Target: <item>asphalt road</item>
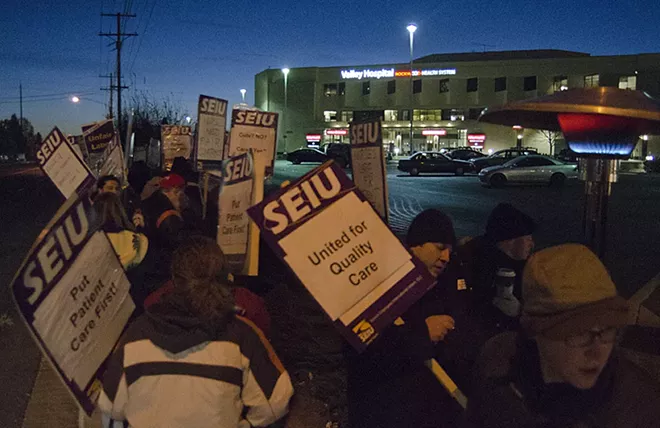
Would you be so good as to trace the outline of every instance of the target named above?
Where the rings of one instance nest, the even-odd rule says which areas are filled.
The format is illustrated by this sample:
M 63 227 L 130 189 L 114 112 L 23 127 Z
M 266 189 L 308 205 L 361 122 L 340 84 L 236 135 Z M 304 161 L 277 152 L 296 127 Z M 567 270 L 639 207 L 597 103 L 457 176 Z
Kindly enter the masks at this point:
M 414 177 L 398 173 L 393 163 L 388 168 L 388 184 L 390 196 L 391 227 L 399 236 L 403 236 L 412 218 L 423 209 L 436 207 L 452 216 L 458 236 L 474 236 L 482 233 L 489 213 L 499 202 L 509 202 L 538 220 L 537 246 L 542 248 L 562 242 L 581 242 L 581 215 L 583 203 L 583 185 L 577 182 L 571 183 L 561 189 L 553 189 L 545 186 L 492 189 L 481 187 L 476 176 L 427 175 Z M 0 348 L 3 362 L 0 368 L 0 427 L 20 427 L 39 363 L 39 353 L 21 320 L 16 315 L 8 287 L 15 272 L 42 228 L 55 213 L 62 200 L 53 185 L 33 166 L 8 167 L 0 165 L 0 244 L 0 282 L 5 284 L 0 290 Z M 657 273 L 660 267 L 660 257 L 655 245 L 660 241 L 660 176 L 622 176 L 613 188 L 609 214 L 609 235 L 606 262 L 622 294 L 628 297 Z M 271 190 L 285 180 L 293 180 L 311 169 L 314 165 L 291 165 L 287 162 L 277 161 L 275 176 L 268 186 Z

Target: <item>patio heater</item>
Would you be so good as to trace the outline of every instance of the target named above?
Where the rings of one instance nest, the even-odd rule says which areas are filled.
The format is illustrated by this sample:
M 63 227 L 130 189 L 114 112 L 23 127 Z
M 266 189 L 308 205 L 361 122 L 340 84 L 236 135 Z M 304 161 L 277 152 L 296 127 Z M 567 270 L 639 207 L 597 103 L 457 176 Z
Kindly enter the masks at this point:
M 594 252 L 603 258 L 606 246 L 607 209 L 612 183 L 617 181 L 617 160 L 628 159 L 641 135 L 650 134 L 660 134 L 660 101 L 641 91 L 602 87 L 596 88 L 566 90 L 534 99 L 512 102 L 504 105 L 486 109 L 478 119 L 484 122 L 512 126 L 516 125 L 541 130 L 562 131 L 569 148 L 578 154 L 579 160 L 580 178 L 585 181 L 585 204 L 583 212 L 583 230 L 585 239 Z

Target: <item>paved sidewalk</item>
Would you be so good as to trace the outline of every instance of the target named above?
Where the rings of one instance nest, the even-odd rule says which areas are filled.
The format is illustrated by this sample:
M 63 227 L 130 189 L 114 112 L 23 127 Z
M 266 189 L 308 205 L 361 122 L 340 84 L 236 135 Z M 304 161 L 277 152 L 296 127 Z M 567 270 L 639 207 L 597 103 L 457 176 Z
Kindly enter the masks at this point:
M 78 408 L 77 404 L 56 373 L 47 360 L 42 357 L 35 382 L 25 414 L 23 424 L 23 428 L 74 428 L 78 426 Z

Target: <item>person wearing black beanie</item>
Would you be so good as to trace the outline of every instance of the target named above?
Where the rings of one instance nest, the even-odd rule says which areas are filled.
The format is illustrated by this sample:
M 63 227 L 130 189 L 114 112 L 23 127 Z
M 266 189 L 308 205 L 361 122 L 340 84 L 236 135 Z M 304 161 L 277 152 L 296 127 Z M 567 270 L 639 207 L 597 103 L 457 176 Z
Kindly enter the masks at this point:
M 411 251 L 436 279 L 436 285 L 415 303 L 364 352 L 360 355 L 350 351 L 347 357 L 347 366 L 349 417 L 351 425 L 364 428 L 433 427 L 455 427 L 462 413 L 459 405 L 446 392 L 424 364 L 436 355 L 440 346 L 453 335 L 454 318 L 448 314 L 451 305 L 446 297 L 449 283 L 456 289 L 456 282 L 448 279 L 451 275 L 448 270 L 450 258 L 456 239 L 451 219 L 438 209 L 427 209 L 416 216 L 410 225 L 405 241 Z
M 500 203 L 492 211 L 488 219 L 486 227 L 486 238 L 495 244 L 499 249 L 510 257 L 515 260 L 526 260 L 530 256 L 534 246 L 532 235 L 536 228 L 536 224 L 533 219 L 510 204 L 508 203 Z
M 512 300 L 517 300 L 518 306 L 522 301 L 521 280 L 526 261 L 532 253 L 534 246 L 533 234 L 537 226 L 536 222 L 529 216 L 508 203 L 500 203 L 493 209 L 488 218 L 484 235 L 475 238 L 463 245 L 458 250 L 459 256 L 465 268 L 467 284 L 470 289 L 474 308 L 475 316 L 483 318 L 484 325 L 492 326 L 493 335 L 503 329 L 517 328 L 517 317 L 513 316 L 508 312 L 501 313 L 494 305 L 493 300 L 496 293 L 495 284 L 497 273 L 501 268 L 515 274 Z
M 406 243 L 413 253 L 417 257 L 425 264 L 431 274 L 437 278 L 445 269 L 450 259 L 450 254 L 456 242 L 455 234 L 452 221 L 446 214 L 436 209 L 428 209 L 423 211 L 414 218 L 408 230 L 406 238 Z

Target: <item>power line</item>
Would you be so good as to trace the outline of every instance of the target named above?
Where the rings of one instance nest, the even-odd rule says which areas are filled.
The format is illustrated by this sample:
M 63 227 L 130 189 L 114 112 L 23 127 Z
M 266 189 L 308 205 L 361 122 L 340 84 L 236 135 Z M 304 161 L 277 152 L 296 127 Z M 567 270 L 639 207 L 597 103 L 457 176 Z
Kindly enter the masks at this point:
M 149 0 L 144 0 L 141 6 L 134 6 L 133 0 L 131 0 L 128 7 L 129 9 L 129 13 L 133 13 L 137 14 L 135 29 L 142 34 L 140 30 L 144 22 L 144 17 L 146 16 L 147 2 Z M 130 43 L 127 50 L 126 59 L 127 59 L 126 63 L 131 63 L 131 59 L 134 55 L 136 50 L 136 43 Z M 132 71 L 129 67 L 129 73 Z
M 143 36 L 138 42 L 137 50 L 136 50 L 129 68 L 129 72 L 132 72 L 135 62 L 139 54 L 139 53 L 141 46 L 142 41 L 149 27 L 151 20 L 157 1 L 158 0 L 153 0 L 152 6 L 148 17 L 143 32 L 142 30 Z M 147 5 L 146 1 L 144 5 Z M 146 6 L 145 9 L 146 11 Z
M 87 95 L 96 93 L 96 90 L 91 90 L 77 91 L 71 91 L 59 93 L 42 94 L 32 95 L 22 95 L 23 100 L 30 99 L 37 99 L 47 97 L 64 96 L 76 94 L 74 95 Z M 0 97 L 0 101 L 13 101 L 20 100 L 20 97 Z
M 22 103 L 24 104 L 44 102 L 64 101 L 68 99 L 62 96 L 58 97 L 44 98 L 40 99 L 28 100 L 23 100 Z M 12 101 L 0 101 L 0 105 L 19 104 L 22 102 L 19 100 Z M 83 100 L 91 100 L 103 104 L 103 102 L 86 97 L 84 97 Z
M 126 33 L 121 30 L 122 18 L 132 18 L 137 15 L 131 14 L 124 14 L 120 13 L 112 14 L 106 14 L 102 13 L 101 15 L 105 17 L 110 16 L 116 18 L 116 33 L 99 33 L 99 35 L 109 37 L 114 39 L 115 46 L 117 54 L 116 71 L 116 76 L 117 82 L 116 86 L 117 96 L 117 129 L 121 138 L 122 134 L 121 97 L 121 93 L 122 89 L 127 89 L 127 87 L 122 85 L 121 78 L 121 53 L 122 45 L 126 38 L 137 36 L 137 33 Z

